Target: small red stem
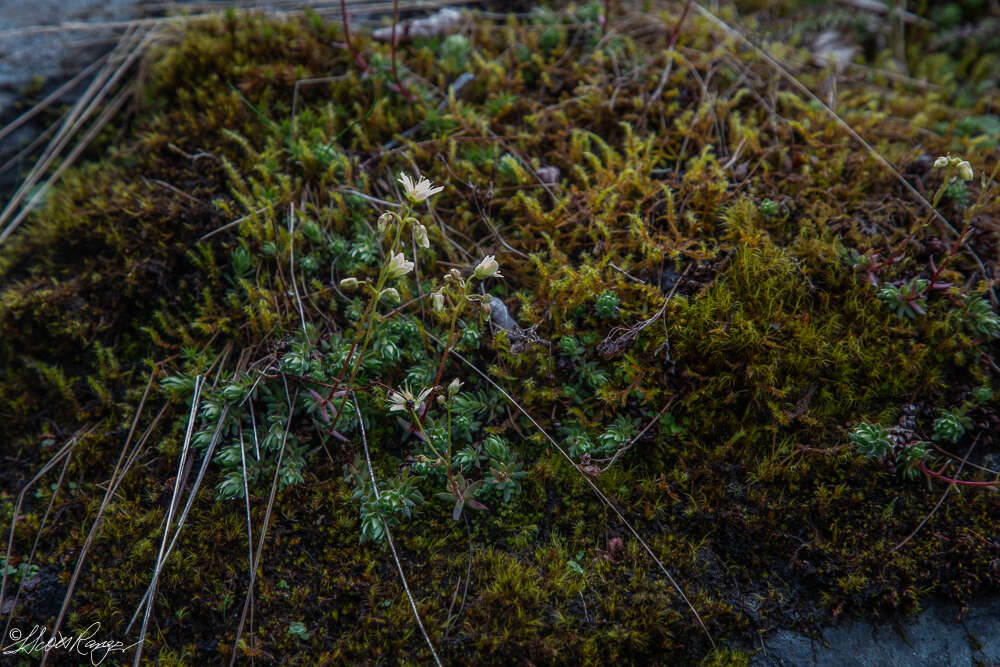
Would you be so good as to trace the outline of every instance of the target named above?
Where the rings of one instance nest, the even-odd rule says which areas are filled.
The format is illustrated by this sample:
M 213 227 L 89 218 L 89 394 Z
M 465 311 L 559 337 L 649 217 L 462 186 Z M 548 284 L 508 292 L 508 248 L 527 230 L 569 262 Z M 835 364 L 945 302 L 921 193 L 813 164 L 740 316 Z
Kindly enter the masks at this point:
M 394 0 L 393 5 L 393 21 L 391 35 L 391 62 L 394 81 L 399 91 L 408 102 L 412 102 L 413 98 L 403 84 L 399 77 L 397 67 L 397 37 L 396 33 L 398 21 L 398 0 Z
M 1000 486 L 1000 481 L 986 482 L 978 482 L 959 480 L 947 476 L 933 471 L 926 467 L 922 461 L 919 465 L 920 470 L 927 476 L 947 482 L 959 485 L 977 487 L 989 487 Z
M 363 71 L 367 71 L 368 67 L 358 51 L 354 47 L 351 41 L 349 22 L 346 6 L 346 0 L 340 0 L 342 18 L 342 22 L 344 30 L 346 44 L 349 51 L 357 64 Z
M 668 49 L 673 48 L 678 41 L 681 28 L 690 10 L 692 4 L 692 0 L 687 0 L 681 15 L 672 33 L 667 46 Z

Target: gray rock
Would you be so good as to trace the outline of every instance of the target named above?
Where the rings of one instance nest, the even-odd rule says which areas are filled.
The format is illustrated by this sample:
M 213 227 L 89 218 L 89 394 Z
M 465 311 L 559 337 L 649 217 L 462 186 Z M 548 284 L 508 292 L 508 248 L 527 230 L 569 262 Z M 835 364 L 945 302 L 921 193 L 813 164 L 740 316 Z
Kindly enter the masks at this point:
M 898 627 L 883 625 L 877 626 L 865 620 L 824 628 L 820 639 L 814 640 L 791 630 L 781 630 L 764 639 L 763 646 L 751 660 L 749 664 L 764 667 L 936 667 L 944 665 L 1000 665 L 1000 598 L 971 606 L 963 618 L 958 618 L 959 609 L 955 605 L 933 603 L 922 613 Z

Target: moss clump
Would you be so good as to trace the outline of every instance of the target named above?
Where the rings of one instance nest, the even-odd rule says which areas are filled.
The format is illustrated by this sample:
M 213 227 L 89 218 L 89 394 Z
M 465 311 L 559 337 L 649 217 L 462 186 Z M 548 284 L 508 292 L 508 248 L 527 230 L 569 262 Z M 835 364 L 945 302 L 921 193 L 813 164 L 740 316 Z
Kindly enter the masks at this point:
M 446 190 L 417 213 L 431 248 L 406 250 L 418 270 L 398 283 L 399 301 L 359 372 L 358 398 L 378 477 L 388 486 L 425 464 L 417 491 L 431 500 L 393 527 L 396 543 L 424 624 L 447 661 L 737 663 L 746 657 L 712 648 L 693 615 L 637 540 L 587 486 L 589 475 L 673 573 L 720 646 L 774 628 L 857 614 L 881 618 L 913 611 L 932 593 L 961 600 L 996 590 L 994 534 L 1000 511 L 985 492 L 953 494 L 934 511 L 941 492 L 869 461 L 850 447 L 846 429 L 861 421 L 895 425 L 904 403 L 914 404 L 918 430 L 930 431 L 939 409 L 956 410 L 977 386 L 997 387 L 996 338 L 968 323 L 971 299 L 987 304 L 997 256 L 997 187 L 972 180 L 965 198 L 943 197 L 940 210 L 968 236 L 961 247 L 948 227 L 925 214 L 880 163 L 850 143 L 820 106 L 775 82 L 767 64 L 732 50 L 707 23 L 689 18 L 680 50 L 663 50 L 674 23 L 654 12 L 628 17 L 636 27 L 604 39 L 591 6 L 494 23 L 479 18 L 463 27 L 463 39 L 429 40 L 401 47 L 398 66 L 411 99 L 395 90 L 388 47 L 354 35 L 370 66 L 359 72 L 336 27 L 315 19 L 283 21 L 232 14 L 192 25 L 150 56 L 142 107 L 121 139 L 97 162 L 74 170 L 0 253 L 0 402 L 8 490 L 32 476 L 63 440 L 74 442 L 65 479 L 35 556 L 47 594 L 29 594 L 17 617 L 51 623 L 124 442 L 137 457 L 108 506 L 73 595 L 66 624 L 75 629 L 96 620 L 122 635 L 149 582 L 182 451 L 193 377 L 207 377 L 194 462 L 212 447 L 212 419 L 253 392 L 263 431 L 291 445 L 297 466 L 276 495 L 256 577 L 255 620 L 236 638 L 249 572 L 245 505 L 201 490 L 164 570 L 145 654 L 169 665 L 250 655 L 313 662 L 427 661 L 429 657 L 388 552 L 362 535 L 361 515 L 349 473 L 359 451 L 360 424 L 322 420 L 366 301 L 339 289 L 341 278 L 378 276 L 380 200 L 396 201 L 395 174 L 416 169 Z M 992 110 L 955 108 L 945 89 L 922 90 L 874 76 L 838 87 L 837 110 L 930 198 L 944 183 L 930 159 L 951 152 L 971 157 L 979 174 L 997 152 L 959 128 L 962 119 Z M 385 413 L 386 389 L 455 378 L 465 381 L 464 437 L 473 456 L 501 438 L 528 473 L 510 495 L 501 488 L 456 522 L 418 440 Z M 464 316 L 454 330 L 457 349 L 508 391 L 575 459 L 569 466 L 537 428 L 474 371 L 433 343 L 450 329 L 424 300 L 450 268 L 468 270 L 487 254 L 498 255 L 505 280 L 485 283 L 509 319 Z M 951 473 L 975 439 L 971 463 L 985 467 L 997 452 L 997 398 L 969 403 L 966 432 L 937 461 Z M 235 454 L 250 422 L 240 417 L 207 470 L 204 485 L 242 495 Z M 926 314 L 901 318 L 880 301 L 874 285 L 902 285 L 916 278 L 945 283 L 926 294 Z M 45 485 L 25 505 L 15 533 L 15 568 L 32 542 L 53 491 Z M 260 538 L 273 471 L 264 462 L 248 489 L 254 539 Z M 461 69 L 474 76 L 460 91 L 448 89 Z M 4 491 L 3 516 L 12 516 L 15 495 Z M 930 514 L 928 524 L 902 548 L 895 548 Z M 981 469 L 966 468 L 964 479 L 988 479 Z M 814 88 L 827 74 L 805 73 Z

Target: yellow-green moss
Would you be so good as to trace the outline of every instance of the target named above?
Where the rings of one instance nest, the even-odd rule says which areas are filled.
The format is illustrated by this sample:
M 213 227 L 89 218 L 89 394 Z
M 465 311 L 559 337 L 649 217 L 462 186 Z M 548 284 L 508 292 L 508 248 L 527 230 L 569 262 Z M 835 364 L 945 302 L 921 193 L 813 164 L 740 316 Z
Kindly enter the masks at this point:
M 773 110 L 744 87 L 729 46 L 693 17 L 685 27 L 683 52 L 664 52 L 665 22 L 649 13 L 640 29 L 601 44 L 598 26 L 571 21 L 547 39 L 548 22 L 478 20 L 468 27 L 472 81 L 460 96 L 438 97 L 454 78 L 435 58 L 436 42 L 406 46 L 399 55 L 422 98 L 411 104 L 388 88 L 387 47 L 355 36 L 374 64 L 363 77 L 329 24 L 230 15 L 195 24 L 150 55 L 145 94 L 131 128 L 99 163 L 75 168 L 0 253 L 0 419 L 5 425 L 9 488 L 32 475 L 60 441 L 89 426 L 74 449 L 68 475 L 78 486 L 62 493 L 37 555 L 46 577 L 64 587 L 149 378 L 180 370 L 228 374 L 238 362 L 279 351 L 300 318 L 289 283 L 287 210 L 294 203 L 303 221 L 293 239 L 300 258 L 313 256 L 322 270 L 297 275 L 308 319 L 326 334 L 345 326 L 348 303 L 336 295 L 330 258 L 304 227 L 312 224 L 322 237 L 347 237 L 377 213 L 357 192 L 386 199 L 396 171 L 415 168 L 446 188 L 428 221 L 434 250 L 419 255 L 424 279 L 497 252 L 506 278 L 499 293 L 537 342 L 519 347 L 502 331 L 476 357 L 552 433 L 572 421 L 597 430 L 624 415 L 644 427 L 670 399 L 671 429 L 662 420 L 596 480 L 676 576 L 720 645 L 784 624 L 857 613 L 877 616 L 911 611 L 932 592 L 961 600 L 996 587 L 996 550 L 981 536 L 994 534 L 1000 512 L 985 492 L 953 493 L 905 549 L 892 550 L 931 512 L 943 488 L 905 480 L 846 449 L 845 427 L 863 418 L 891 423 L 904 401 L 925 410 L 955 405 L 970 386 L 998 380 L 986 358 L 998 345 L 956 335 L 943 294 L 923 319 L 908 323 L 886 310 L 841 252 L 894 246 L 922 213 L 882 166 L 846 138 L 834 121 L 793 91 L 760 84 Z M 431 502 L 395 532 L 425 626 L 449 662 L 745 664 L 745 655 L 711 648 L 688 609 L 633 538 L 529 422 L 503 409 L 489 428 L 508 437 L 531 470 L 519 499 L 455 524 L 447 507 Z M 254 622 L 239 641 L 244 655 L 313 663 L 428 662 L 428 654 L 387 552 L 359 540 L 358 506 L 340 472 L 358 453 L 354 442 L 313 452 L 303 482 L 278 494 L 259 569 Z M 146 655 L 172 665 L 229 659 L 248 579 L 246 523 L 240 502 L 218 502 L 203 489 L 163 575 Z M 176 400 L 152 429 L 145 449 L 111 504 L 78 583 L 68 624 L 75 629 L 96 620 L 121 633 L 149 583 L 188 408 Z M 897 165 L 971 146 L 967 139 L 928 131 L 961 118 L 941 94 L 895 86 L 888 95 L 860 81 L 837 91 L 845 118 Z M 948 239 L 931 224 L 921 227 L 883 281 L 915 275 Z M 390 424 L 371 433 L 380 475 L 393 475 L 406 454 Z M 18 554 L 31 543 L 48 491 L 42 490 L 17 528 Z M 598 345 L 655 315 L 676 283 L 662 316 L 604 357 Z M 247 276 L 232 278 L 232 253 L 241 246 L 255 259 Z M 995 264 L 996 230 L 984 224 L 975 246 Z M 154 391 L 137 430 L 148 428 L 169 395 Z M 290 120 L 294 82 L 328 75 L 330 81 L 300 88 L 296 121 Z M 586 349 L 576 360 L 559 351 L 562 336 L 575 336 Z M 745 74 L 771 81 L 768 67 L 743 53 Z M 620 304 L 602 317 L 594 300 L 609 289 Z M 975 266 L 961 255 L 949 269 L 961 284 Z M 268 489 L 251 490 L 257 531 Z M 755 204 L 766 197 L 780 203 L 780 214 L 764 218 Z M 536 170 L 549 165 L 561 170 L 558 184 L 543 183 Z M 1000 204 L 993 193 L 977 215 L 995 220 Z M 444 376 L 477 379 L 454 359 Z M 659 99 L 650 98 L 669 59 L 674 61 Z M 286 632 L 294 620 L 306 624 L 308 640 Z M 35 606 L 34 620 L 51 621 L 51 608 Z M 927 192 L 939 176 L 917 172 Z M 587 383 L 582 366 L 607 377 Z M 5 522 L 14 496 L 3 493 Z

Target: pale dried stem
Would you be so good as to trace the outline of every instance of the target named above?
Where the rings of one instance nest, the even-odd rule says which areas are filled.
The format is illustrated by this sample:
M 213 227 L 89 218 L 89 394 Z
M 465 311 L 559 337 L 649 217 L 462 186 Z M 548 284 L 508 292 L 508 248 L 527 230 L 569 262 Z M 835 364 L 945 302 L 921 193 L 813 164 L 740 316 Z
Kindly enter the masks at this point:
M 404 571 L 392 538 L 388 523 L 383 519 L 383 527 L 392 553 L 407 597 L 420 630 L 430 650 L 436 664 L 441 667 L 442 663 L 426 630 L 407 582 Z M 354 392 L 352 389 L 350 393 L 356 411 L 371 484 L 377 501 L 381 497 L 375 478 L 361 412 Z
M 285 451 L 289 432 L 294 414 L 294 406 L 297 399 L 297 389 L 294 397 L 288 398 L 287 382 L 282 374 L 285 385 L 286 398 L 289 402 L 289 418 L 283 433 L 267 506 L 261 528 L 256 551 L 250 570 L 246 597 L 235 637 L 233 643 L 230 665 L 234 665 L 239 651 L 239 641 L 246 623 L 247 616 L 252 604 L 253 593 L 256 577 L 256 573 L 259 568 L 264 543 L 277 491 L 281 465 Z

